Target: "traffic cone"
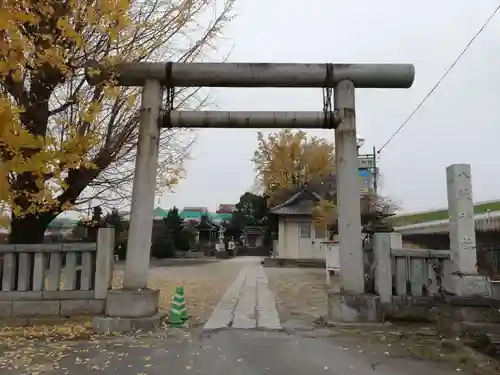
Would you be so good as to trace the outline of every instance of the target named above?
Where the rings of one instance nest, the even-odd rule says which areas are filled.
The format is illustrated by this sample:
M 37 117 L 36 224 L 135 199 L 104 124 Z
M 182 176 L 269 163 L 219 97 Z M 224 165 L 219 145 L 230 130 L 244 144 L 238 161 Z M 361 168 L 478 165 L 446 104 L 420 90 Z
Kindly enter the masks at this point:
M 187 313 L 187 310 L 184 295 L 184 290 L 182 286 L 178 286 L 180 287 L 176 287 L 175 293 L 172 300 L 172 304 L 171 311 L 169 315 L 168 321 L 167 323 L 171 326 L 175 327 L 184 326 L 189 317 Z

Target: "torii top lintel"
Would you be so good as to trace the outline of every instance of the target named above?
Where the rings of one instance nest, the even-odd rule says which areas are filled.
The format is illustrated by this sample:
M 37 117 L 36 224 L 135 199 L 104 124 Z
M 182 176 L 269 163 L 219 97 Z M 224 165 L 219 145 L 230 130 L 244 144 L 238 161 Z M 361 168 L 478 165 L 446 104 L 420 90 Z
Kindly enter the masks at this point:
M 180 63 L 158 62 L 141 62 L 119 63 L 111 69 L 95 61 L 91 61 L 87 65 L 86 73 L 88 82 L 92 84 L 98 84 L 109 79 L 111 72 L 116 73 L 117 84 L 123 86 L 143 86 L 147 79 L 158 80 L 165 86 L 180 87 L 258 87 L 311 88 L 332 87 L 341 81 L 347 80 L 352 81 L 357 88 L 410 88 L 413 83 L 415 75 L 415 67 L 411 64 L 312 64 L 290 63 Z

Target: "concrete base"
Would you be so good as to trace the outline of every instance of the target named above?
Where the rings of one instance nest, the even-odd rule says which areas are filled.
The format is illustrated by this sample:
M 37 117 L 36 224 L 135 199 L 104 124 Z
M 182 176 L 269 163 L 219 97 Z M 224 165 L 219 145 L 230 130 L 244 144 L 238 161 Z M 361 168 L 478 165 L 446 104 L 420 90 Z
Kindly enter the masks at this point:
M 500 280 L 490 280 L 490 287 L 491 285 L 493 295 L 492 296 L 493 298 L 500 299 Z
M 326 263 L 324 259 L 318 259 L 296 258 L 298 259 L 292 258 L 272 258 L 266 257 L 263 261 L 262 265 L 265 267 L 283 267 L 306 268 L 320 268 L 324 269 L 326 267 Z
M 485 331 L 484 326 L 500 325 L 500 301 L 492 298 L 478 297 L 465 297 L 453 296 L 439 302 L 438 328 L 438 332 L 445 336 L 449 336 L 460 335 L 464 333 L 470 333 L 475 325 L 477 334 Z
M 94 317 L 92 323 L 94 332 L 111 332 L 122 333 L 140 331 L 156 331 L 160 326 L 163 318 L 163 314 L 157 314 L 151 317 L 131 318 L 103 317 Z
M 472 296 L 489 297 L 493 296 L 493 291 L 489 281 L 486 277 L 476 274 L 468 274 L 456 275 L 452 274 L 445 277 L 445 289 L 449 284 L 453 293 L 458 296 Z
M 341 293 L 328 292 L 328 306 L 329 320 L 333 321 L 350 322 L 378 322 L 382 321 L 381 305 L 379 296 L 366 294 L 358 295 L 349 295 Z
M 121 289 L 117 290 L 110 290 L 107 295 L 105 307 L 105 317 L 124 318 L 146 318 L 155 316 L 158 312 L 159 298 L 159 291 L 157 290 L 144 289 L 140 290 L 132 290 Z
M 396 321 L 419 322 L 433 322 L 437 321 L 438 315 L 438 300 L 431 296 L 427 297 L 399 296 L 392 296 L 392 303 L 382 303 L 382 311 L 384 320 Z

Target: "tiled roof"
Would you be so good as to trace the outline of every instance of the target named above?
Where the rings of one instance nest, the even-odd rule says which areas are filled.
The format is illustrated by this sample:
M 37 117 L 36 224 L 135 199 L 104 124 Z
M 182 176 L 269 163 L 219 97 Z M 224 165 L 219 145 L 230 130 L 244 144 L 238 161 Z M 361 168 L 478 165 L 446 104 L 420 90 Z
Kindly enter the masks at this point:
M 227 221 L 231 220 L 232 216 L 232 213 L 210 213 L 209 215 L 213 221 Z
M 156 217 L 167 217 L 168 215 L 168 210 L 165 210 L 157 206 L 153 212 L 153 216 Z
M 184 209 L 178 213 L 182 220 L 201 220 L 202 215 L 207 215 L 210 220 L 219 222 L 224 221 L 229 221 L 232 217 L 232 213 L 220 213 L 206 212 L 200 211 L 195 208 L 195 210 L 188 210 Z M 153 217 L 158 220 L 162 218 L 167 217 L 169 210 L 161 208 L 162 207 L 157 207 L 153 212 Z M 130 214 L 124 216 L 125 221 L 130 219 Z
M 235 209 L 236 204 L 220 204 L 218 209 L 217 209 L 216 213 L 223 213 L 221 214 L 228 213 L 232 213 Z
M 282 203 L 271 208 L 270 213 L 277 215 L 309 215 L 311 214 L 316 202 L 322 199 L 320 195 L 308 189 L 308 187 L 304 187 L 302 190 L 296 193 L 288 199 Z
M 179 214 L 181 218 L 186 219 L 198 219 L 202 217 L 204 213 L 200 212 L 201 211 L 196 211 L 182 210 Z
M 61 228 L 65 227 L 66 228 L 76 226 L 80 220 L 68 218 L 55 218 L 48 226 L 48 228 Z
M 199 212 L 207 213 L 208 211 L 209 210 L 205 207 L 184 207 L 182 211 Z
M 232 218 L 232 214 L 228 213 L 215 213 L 207 212 L 209 213 L 204 213 L 197 211 L 190 211 L 184 210 L 180 212 L 180 217 L 183 219 L 188 219 L 188 220 L 192 219 L 201 220 L 201 218 L 204 214 L 208 215 L 209 219 L 213 221 L 228 221 Z

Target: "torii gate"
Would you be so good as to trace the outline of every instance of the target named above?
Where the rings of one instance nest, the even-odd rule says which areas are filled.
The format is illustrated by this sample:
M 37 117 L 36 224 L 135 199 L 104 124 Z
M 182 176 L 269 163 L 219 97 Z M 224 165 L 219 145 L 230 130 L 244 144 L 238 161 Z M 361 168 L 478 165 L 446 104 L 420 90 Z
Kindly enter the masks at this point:
M 115 73 L 118 86 L 143 86 L 138 147 L 133 188 L 124 285 L 124 290 L 108 293 L 106 316 L 119 317 L 145 318 L 154 316 L 158 309 L 158 293 L 146 289 L 149 266 L 155 190 L 160 127 L 223 128 L 324 128 L 335 129 L 337 181 L 337 200 L 340 244 L 339 249 L 342 293 L 353 295 L 364 294 L 364 273 L 360 231 L 361 227 L 355 111 L 355 88 L 410 88 L 414 80 L 415 70 L 413 64 L 301 64 L 279 63 L 198 63 L 136 62 L 117 64 L 111 72 L 98 62 L 90 62 L 87 71 L 87 79 L 90 84 L 102 83 Z M 174 87 L 263 87 L 286 88 L 322 88 L 326 90 L 326 100 L 323 112 L 235 112 L 213 111 L 173 111 L 171 107 L 166 109 L 162 108 L 164 89 L 167 88 L 167 105 L 171 105 Z M 334 101 L 332 109 L 332 90 L 334 95 Z

